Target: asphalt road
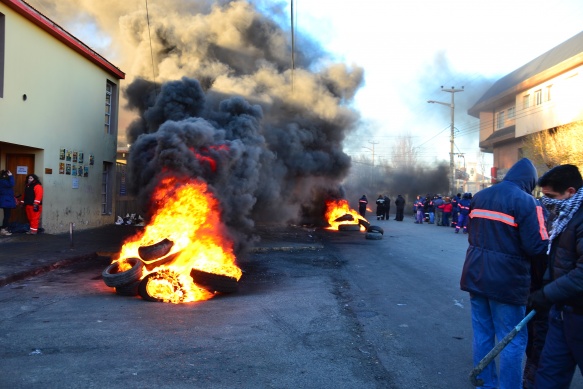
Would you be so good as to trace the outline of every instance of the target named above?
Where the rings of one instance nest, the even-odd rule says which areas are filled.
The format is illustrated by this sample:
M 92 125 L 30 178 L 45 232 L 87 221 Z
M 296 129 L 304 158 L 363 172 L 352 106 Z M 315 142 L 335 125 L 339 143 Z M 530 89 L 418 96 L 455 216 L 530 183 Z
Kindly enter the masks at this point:
M 238 259 L 244 274 L 236 294 L 218 296 L 208 301 L 176 305 L 143 301 L 140 297 L 125 297 L 114 294 L 102 281 L 101 272 L 110 262 L 103 257 L 0 288 L 0 387 L 13 388 L 388 388 L 471 388 L 468 377 L 471 367 L 471 328 L 468 295 L 459 290 L 459 278 L 467 242 L 466 235 L 454 234 L 451 228 L 413 224 L 410 217 L 403 222 L 387 221 L 372 222 L 386 228 L 383 240 L 366 240 L 363 233 L 320 230 L 306 228 L 268 229 L 263 241 L 272 243 L 272 249 L 246 254 Z

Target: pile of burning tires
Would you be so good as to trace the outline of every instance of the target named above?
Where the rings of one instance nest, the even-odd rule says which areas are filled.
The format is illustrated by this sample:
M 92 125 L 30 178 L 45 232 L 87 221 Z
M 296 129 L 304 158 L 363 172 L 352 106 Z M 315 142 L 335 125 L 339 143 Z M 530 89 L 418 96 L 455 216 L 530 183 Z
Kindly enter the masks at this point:
M 111 263 L 102 273 L 103 282 L 109 287 L 115 288 L 116 294 L 127 296 L 139 296 L 148 301 L 167 302 L 162 296 L 173 295 L 179 297 L 185 294 L 185 286 L 179 275 L 171 270 L 163 267 L 151 272 L 143 277 L 144 270 L 151 271 L 173 260 L 179 253 L 169 254 L 173 245 L 172 241 L 165 239 L 153 245 L 140 247 L 138 251 L 139 257 L 133 258 L 127 258 Z M 201 288 L 213 293 L 232 293 L 238 290 L 237 278 L 207 272 L 192 268 L 190 274 L 194 283 Z
M 366 231 L 365 238 L 371 240 L 379 240 L 383 238 L 384 233 L 384 229 L 379 226 L 371 225 L 366 219 L 362 218 L 358 218 L 357 223 L 338 224 L 338 231 L 360 231 L 362 226 Z M 340 222 L 355 221 L 353 216 L 350 214 L 346 214 L 334 220 L 336 222 Z

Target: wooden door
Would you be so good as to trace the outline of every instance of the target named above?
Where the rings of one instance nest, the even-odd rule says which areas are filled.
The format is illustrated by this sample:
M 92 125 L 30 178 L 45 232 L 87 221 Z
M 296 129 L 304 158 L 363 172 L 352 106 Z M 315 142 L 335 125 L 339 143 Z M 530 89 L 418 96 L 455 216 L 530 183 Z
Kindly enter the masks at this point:
M 14 190 L 15 196 L 21 196 L 18 200 L 22 200 L 24 196 L 24 190 L 26 183 L 26 178 L 28 174 L 34 174 L 35 158 L 34 154 L 6 154 L 6 169 L 11 171 L 15 178 L 15 185 Z M 28 223 L 28 221 L 23 207 L 20 206 L 13 210 L 11 215 L 10 222 Z M 26 174 L 22 173 L 20 174 L 17 172 L 25 170 L 22 168 L 26 166 Z

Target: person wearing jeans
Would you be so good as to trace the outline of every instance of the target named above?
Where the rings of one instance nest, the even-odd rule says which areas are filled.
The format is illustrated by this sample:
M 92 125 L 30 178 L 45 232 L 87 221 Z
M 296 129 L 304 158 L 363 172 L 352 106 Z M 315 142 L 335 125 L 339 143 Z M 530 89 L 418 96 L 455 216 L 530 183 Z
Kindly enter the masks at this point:
M 2 225 L 0 229 L 0 235 L 8 236 L 13 235 L 8 230 L 8 225 L 12 210 L 16 207 L 16 203 L 14 195 L 14 190 L 15 180 L 13 174 L 8 170 L 2 170 L 0 173 L 0 206 L 3 210 L 3 216 Z
M 460 281 L 460 288 L 470 293 L 473 336 L 473 356 L 474 366 L 525 317 L 526 306 L 530 291 L 530 259 L 544 257 L 548 243 L 548 238 L 542 206 L 531 194 L 537 184 L 537 171 L 531 161 L 525 158 L 513 165 L 499 184 L 479 191 L 473 196 L 470 205 L 468 236 L 468 247 Z M 484 381 L 482 388 L 514 389 L 522 387 L 522 369 L 526 346 L 527 331 L 524 327 L 501 353 L 499 375 L 493 362 L 476 377 Z
M 525 316 L 526 307 L 522 305 L 517 305 L 501 303 L 491 299 L 470 294 L 472 318 L 472 327 L 474 332 L 473 345 L 473 362 L 476 366 L 490 351 L 497 343 L 495 339 L 502 340 Z M 515 362 L 521 360 L 526 349 L 527 339 L 527 331 L 524 327 L 500 353 L 500 374 L 498 378 L 496 362 L 492 361 L 480 374 L 480 378 L 484 380 L 484 388 L 522 388 L 522 365 Z
M 583 178 L 577 166 L 566 164 L 557 166 L 545 173 L 537 182 L 543 194 L 541 201 L 555 216 L 551 225 L 548 251 L 549 257 L 549 267 L 544 274 L 542 288 L 533 292 L 529 298 L 529 305 L 539 312 L 550 308 L 547 333 L 535 377 L 534 388 L 540 389 L 559 388 L 569 388 L 577 367 L 583 372 Z

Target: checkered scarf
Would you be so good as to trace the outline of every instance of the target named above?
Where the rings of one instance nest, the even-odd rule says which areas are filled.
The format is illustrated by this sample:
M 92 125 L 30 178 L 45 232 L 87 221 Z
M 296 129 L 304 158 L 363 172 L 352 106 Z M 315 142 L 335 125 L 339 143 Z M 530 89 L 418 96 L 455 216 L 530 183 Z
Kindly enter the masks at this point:
M 549 211 L 555 214 L 555 218 L 552 223 L 551 232 L 549 239 L 547 255 L 550 252 L 553 239 L 557 237 L 564 229 L 580 206 L 583 200 L 583 186 L 574 195 L 567 199 L 557 200 L 559 199 L 552 199 L 545 196 L 541 197 L 541 201 Z

